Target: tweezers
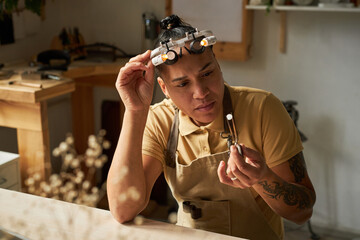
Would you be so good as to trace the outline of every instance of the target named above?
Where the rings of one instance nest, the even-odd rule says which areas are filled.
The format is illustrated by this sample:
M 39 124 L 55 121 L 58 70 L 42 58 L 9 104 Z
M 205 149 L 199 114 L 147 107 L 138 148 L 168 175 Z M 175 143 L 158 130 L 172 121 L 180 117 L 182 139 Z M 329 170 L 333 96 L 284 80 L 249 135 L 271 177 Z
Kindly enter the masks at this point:
M 227 121 L 228 126 L 230 133 L 228 140 L 228 146 L 230 151 L 230 149 L 231 145 L 235 145 L 235 146 L 242 157 L 242 152 L 241 147 L 238 143 L 238 138 L 236 128 L 233 117 L 233 116 L 231 113 L 226 115 Z

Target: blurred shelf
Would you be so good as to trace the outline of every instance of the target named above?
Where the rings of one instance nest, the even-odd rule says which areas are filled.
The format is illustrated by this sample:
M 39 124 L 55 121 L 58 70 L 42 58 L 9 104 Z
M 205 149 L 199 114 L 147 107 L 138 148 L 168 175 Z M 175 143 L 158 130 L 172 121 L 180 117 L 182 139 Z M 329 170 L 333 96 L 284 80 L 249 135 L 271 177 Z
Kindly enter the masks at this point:
M 360 13 L 360 8 L 358 7 L 328 7 L 308 6 L 272 6 L 268 9 L 278 11 L 305 11 L 324 12 L 349 12 Z M 247 4 L 246 9 L 251 10 L 267 10 L 268 7 L 263 5 L 248 5 Z
M 320 3 L 317 5 L 304 6 L 296 5 L 274 5 L 270 6 L 264 5 L 250 5 L 248 4 L 244 7 L 248 10 L 272 11 L 279 12 L 280 20 L 279 24 L 280 28 L 279 49 L 280 53 L 286 53 L 286 43 L 287 21 L 287 12 L 318 12 L 347 12 L 360 13 L 360 7 L 356 7 L 351 3 L 340 3 L 336 4 L 332 3 Z
M 246 5 L 246 9 L 251 10 L 266 10 L 267 8 L 267 6 L 263 5 Z M 275 7 L 271 7 L 269 9 L 271 10 Z

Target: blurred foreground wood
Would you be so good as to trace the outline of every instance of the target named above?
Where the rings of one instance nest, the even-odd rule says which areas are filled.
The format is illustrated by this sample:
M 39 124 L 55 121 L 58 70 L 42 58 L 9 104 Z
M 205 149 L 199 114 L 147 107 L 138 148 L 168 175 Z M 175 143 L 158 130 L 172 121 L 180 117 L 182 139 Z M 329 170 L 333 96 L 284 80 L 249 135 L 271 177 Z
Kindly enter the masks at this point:
M 209 240 L 214 239 L 240 239 L 233 237 L 204 231 L 181 227 L 171 224 L 145 219 L 141 225 L 137 225 L 133 223 L 121 224 L 114 220 L 110 212 L 105 210 L 87 207 L 79 205 L 18 192 L 2 189 L 0 189 L 0 227 L 8 231 L 13 232 L 34 240 L 41 239 L 79 239 L 93 240 L 104 239 L 154 239 L 158 240 L 165 239 L 180 240 L 205 239 Z

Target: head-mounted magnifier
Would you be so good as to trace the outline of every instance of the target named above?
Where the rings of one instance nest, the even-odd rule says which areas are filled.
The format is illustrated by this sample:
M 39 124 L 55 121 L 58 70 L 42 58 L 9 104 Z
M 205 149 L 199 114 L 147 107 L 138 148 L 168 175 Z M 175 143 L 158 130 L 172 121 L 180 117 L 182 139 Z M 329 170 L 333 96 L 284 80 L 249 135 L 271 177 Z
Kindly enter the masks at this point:
M 177 62 L 179 56 L 174 49 L 176 48 L 180 48 L 180 57 L 181 55 L 181 48 L 185 46 L 186 42 L 192 41 L 190 44 L 190 53 L 198 54 L 204 52 L 205 48 L 212 45 L 216 44 L 216 38 L 211 31 L 207 30 L 199 31 L 197 29 L 193 32 L 186 33 L 185 37 L 180 39 L 176 40 L 169 39 L 169 41 L 161 42 L 159 47 L 155 49 L 151 52 L 151 57 L 153 65 L 156 66 L 164 63 L 168 65 L 171 65 Z

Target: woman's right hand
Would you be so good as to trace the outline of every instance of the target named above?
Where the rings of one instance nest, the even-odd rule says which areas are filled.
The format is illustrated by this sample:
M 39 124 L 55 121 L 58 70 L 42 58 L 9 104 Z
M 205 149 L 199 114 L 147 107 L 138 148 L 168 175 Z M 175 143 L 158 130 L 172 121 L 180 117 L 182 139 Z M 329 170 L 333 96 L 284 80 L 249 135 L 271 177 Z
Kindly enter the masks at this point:
M 149 50 L 144 53 L 131 58 L 125 66 L 121 68 L 117 78 L 116 84 L 116 88 L 125 106 L 128 111 L 139 111 L 148 110 L 152 100 L 153 95 L 154 81 L 154 66 L 151 61 L 150 56 L 151 51 Z

